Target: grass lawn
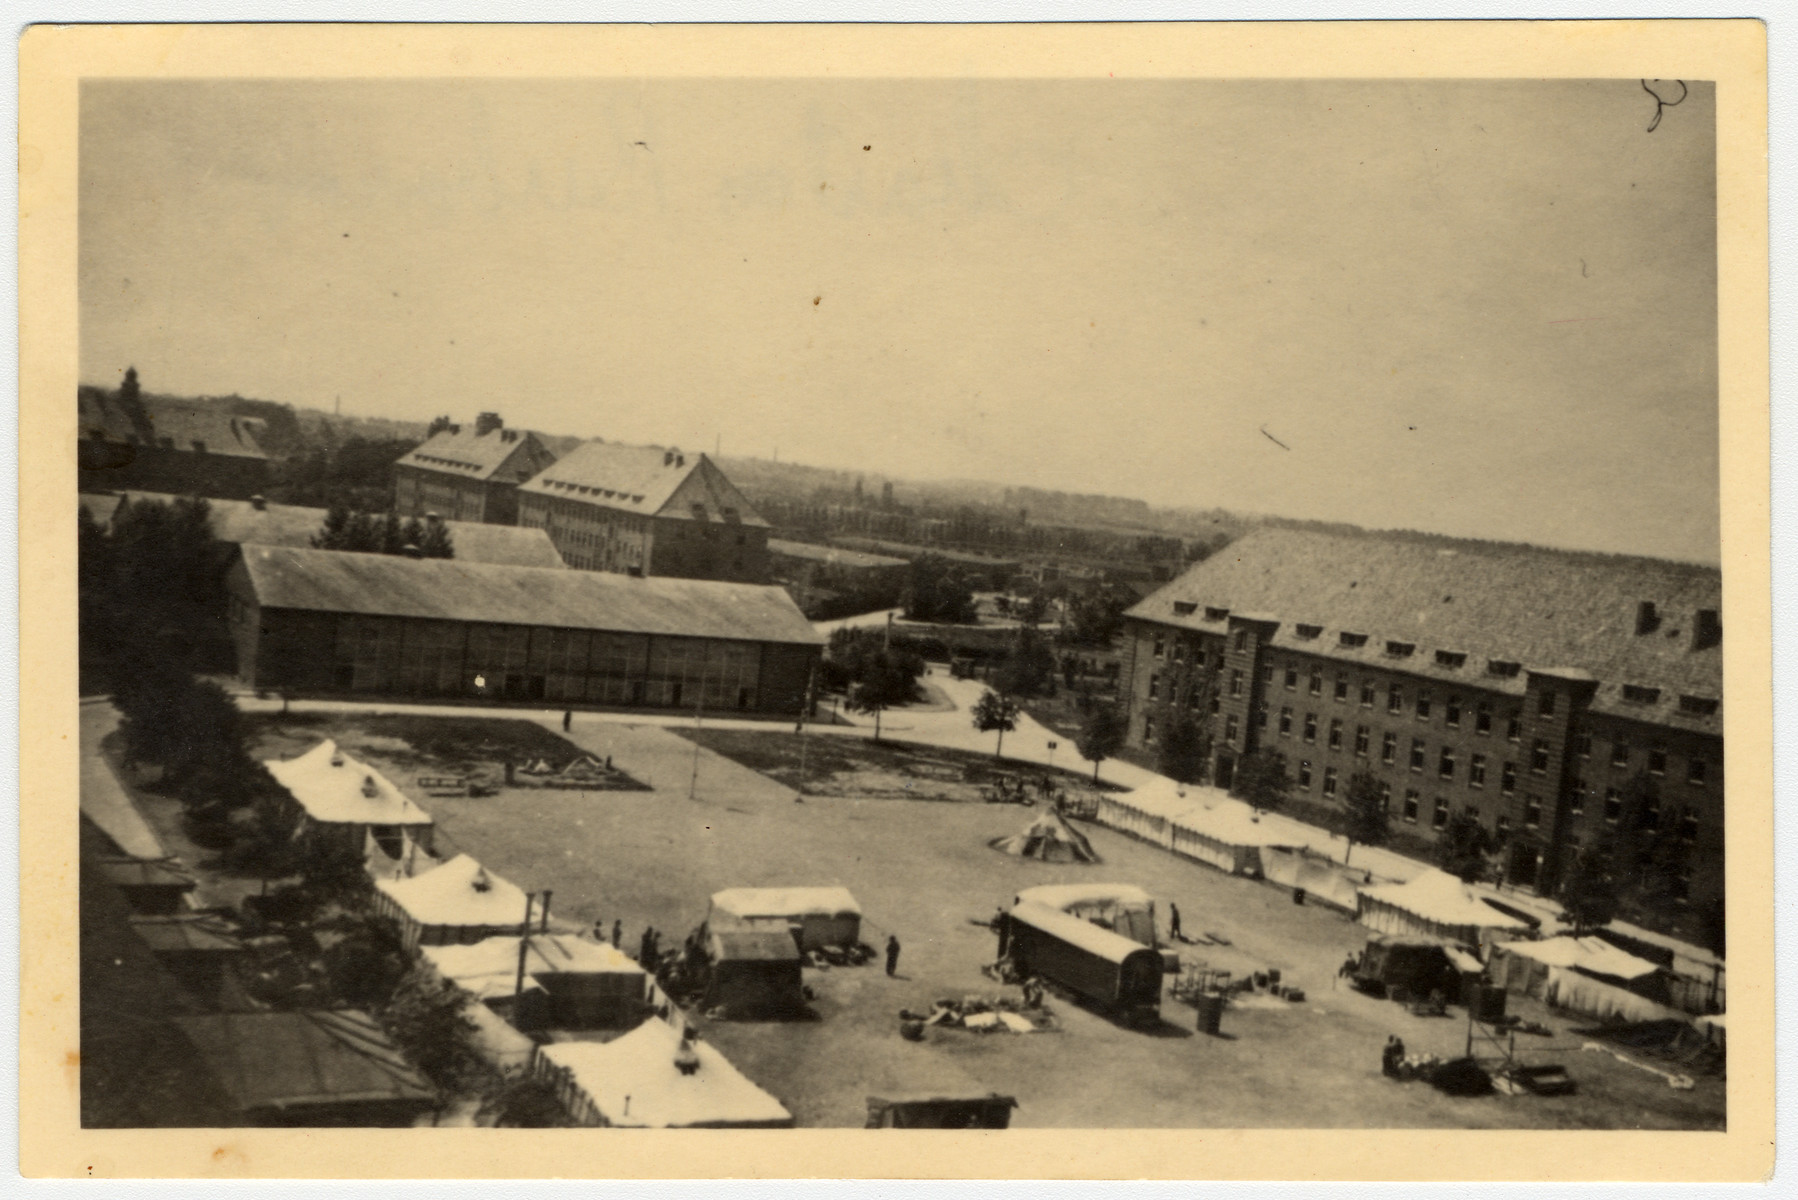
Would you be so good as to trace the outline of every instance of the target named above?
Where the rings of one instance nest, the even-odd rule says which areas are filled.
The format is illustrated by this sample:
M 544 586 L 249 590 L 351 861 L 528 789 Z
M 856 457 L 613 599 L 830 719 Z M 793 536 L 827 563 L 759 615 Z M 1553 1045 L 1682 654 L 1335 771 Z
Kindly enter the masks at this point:
M 304 712 L 281 714 L 248 714 L 243 718 L 250 735 L 263 741 L 260 757 L 285 756 L 303 751 L 327 736 L 357 758 L 374 749 L 402 772 L 502 778 L 507 761 L 521 767 L 542 760 L 558 771 L 586 751 L 535 721 L 520 719 L 394 714 Z M 583 784 L 582 790 L 644 790 L 648 787 L 615 764 L 612 774 Z
M 671 731 L 808 796 L 980 803 L 982 791 L 1002 776 L 1034 780 L 1048 773 L 1066 791 L 1115 791 L 1119 788 L 1102 782 L 1095 786 L 1089 772 L 1067 771 L 998 760 L 989 754 L 828 735 L 801 738 L 787 732 L 747 730 L 675 728 Z

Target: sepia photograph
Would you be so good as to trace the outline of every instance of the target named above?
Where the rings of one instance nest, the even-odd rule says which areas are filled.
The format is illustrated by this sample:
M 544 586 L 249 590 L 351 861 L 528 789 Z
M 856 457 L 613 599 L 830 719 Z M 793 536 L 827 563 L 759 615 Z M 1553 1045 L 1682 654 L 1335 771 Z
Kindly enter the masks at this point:
M 1769 929 L 1770 891 L 1743 911 L 1744 871 L 1765 877 L 1766 732 L 1726 646 L 1768 670 L 1764 596 L 1725 634 L 1725 593 L 1764 586 L 1765 544 L 1726 554 L 1728 480 L 1765 466 L 1727 449 L 1718 78 L 1659 78 L 1580 72 L 1131 71 L 330 73 L 99 72 L 72 81 L 67 364 L 29 401 L 67 451 L 41 533 L 70 582 L 53 707 L 78 699 L 64 746 L 77 791 L 45 823 L 62 856 L 79 1132 L 439 1129 L 468 1147 L 530 1129 L 575 1156 L 613 1153 L 615 1130 L 716 1131 L 979 1131 L 985 1147 L 1037 1131 L 1413 1131 L 1547 1131 L 1726 1135 L 1762 1120 L 1730 1051 L 1729 949 Z

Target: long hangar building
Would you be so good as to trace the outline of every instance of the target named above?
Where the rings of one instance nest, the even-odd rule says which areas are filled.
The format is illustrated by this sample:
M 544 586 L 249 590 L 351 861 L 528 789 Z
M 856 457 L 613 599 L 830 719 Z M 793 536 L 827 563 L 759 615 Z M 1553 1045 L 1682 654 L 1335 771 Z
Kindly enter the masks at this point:
M 594 706 L 796 714 L 800 709 L 823 642 L 783 589 L 769 586 L 351 553 L 246 544 L 227 574 L 228 610 L 241 679 L 258 690 L 476 699 Z
M 1249 533 L 1126 612 L 1124 684 L 1130 744 L 1152 749 L 1177 715 L 1191 715 L 1211 732 L 1211 778 L 1227 788 L 1243 755 L 1263 747 L 1284 753 L 1297 803 L 1341 808 L 1351 774 L 1369 770 L 1381 781 L 1393 825 L 1431 841 L 1460 813 L 1507 839 L 1507 881 L 1546 892 L 1578 852 L 1626 823 L 1671 833 L 1683 863 L 1675 899 L 1690 907 L 1721 895 L 1724 811 L 1720 571 L 1697 565 L 1404 535 L 1343 535 L 1266 527 Z M 1647 811 L 1625 812 L 1632 792 L 1649 797 Z

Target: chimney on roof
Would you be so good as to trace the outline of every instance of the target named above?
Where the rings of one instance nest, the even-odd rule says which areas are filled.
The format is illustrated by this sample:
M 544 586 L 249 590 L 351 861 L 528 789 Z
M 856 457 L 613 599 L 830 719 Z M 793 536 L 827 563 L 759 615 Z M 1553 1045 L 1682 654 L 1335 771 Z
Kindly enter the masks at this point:
M 266 499 L 262 495 L 258 494 L 250 497 L 249 502 L 254 510 L 259 511 L 266 511 Z
M 1654 632 L 1660 626 L 1660 618 L 1657 612 L 1656 605 L 1651 601 L 1641 601 L 1638 605 L 1636 621 L 1636 635 L 1641 636 Z
M 1719 611 L 1715 609 L 1700 609 L 1696 611 L 1691 648 L 1695 651 L 1707 649 L 1720 644 L 1722 637 L 1722 628 Z
M 476 436 L 484 436 L 503 428 L 503 421 L 499 414 L 492 412 L 484 412 L 477 415 L 475 430 Z
M 674 450 L 671 449 L 664 452 L 664 467 L 671 466 L 675 463 L 676 454 Z

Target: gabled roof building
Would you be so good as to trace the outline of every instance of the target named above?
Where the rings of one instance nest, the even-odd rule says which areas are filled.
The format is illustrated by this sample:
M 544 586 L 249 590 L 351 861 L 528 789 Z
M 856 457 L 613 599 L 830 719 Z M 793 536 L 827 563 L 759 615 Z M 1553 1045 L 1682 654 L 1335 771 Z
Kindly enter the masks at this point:
M 1151 750 L 1172 721 L 1190 716 L 1211 734 L 1210 780 L 1228 788 L 1244 755 L 1265 747 L 1286 755 L 1295 806 L 1322 820 L 1342 809 L 1350 776 L 1366 770 L 1381 780 L 1394 827 L 1425 841 L 1435 840 L 1457 815 L 1471 816 L 1502 840 L 1505 883 L 1548 892 L 1582 849 L 1627 833 L 1680 864 L 1666 883 L 1661 925 L 1694 926 L 1697 912 L 1721 897 L 1723 792 L 1721 577 L 1715 567 L 1407 535 L 1346 535 L 1267 527 L 1252 532 L 1141 601 L 1126 613 L 1123 686 L 1131 745 Z
M 520 487 L 519 525 L 545 529 L 570 567 L 626 574 L 761 583 L 768 579 L 768 524 L 724 474 L 705 454 L 689 456 L 680 451 L 588 442 Z
M 554 457 L 533 432 L 507 429 L 497 413 L 481 413 L 473 427 L 450 425 L 395 463 L 395 506 L 401 516 L 424 517 L 433 513 L 446 520 L 505 525 L 517 524 L 517 487 L 555 461 Z

